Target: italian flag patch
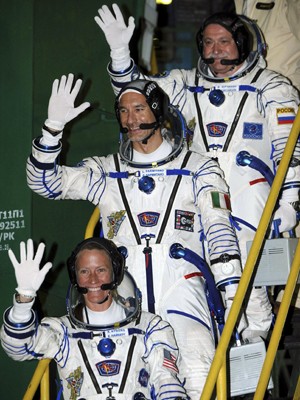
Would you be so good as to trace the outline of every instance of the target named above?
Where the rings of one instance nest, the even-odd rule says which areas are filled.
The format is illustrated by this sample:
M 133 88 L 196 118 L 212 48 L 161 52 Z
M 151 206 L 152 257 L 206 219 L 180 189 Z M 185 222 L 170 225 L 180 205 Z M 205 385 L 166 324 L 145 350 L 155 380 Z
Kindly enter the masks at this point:
M 213 208 L 217 208 L 229 210 L 231 211 L 231 206 L 230 199 L 229 195 L 225 193 L 217 192 L 214 191 L 209 193 L 211 193 L 212 204 Z

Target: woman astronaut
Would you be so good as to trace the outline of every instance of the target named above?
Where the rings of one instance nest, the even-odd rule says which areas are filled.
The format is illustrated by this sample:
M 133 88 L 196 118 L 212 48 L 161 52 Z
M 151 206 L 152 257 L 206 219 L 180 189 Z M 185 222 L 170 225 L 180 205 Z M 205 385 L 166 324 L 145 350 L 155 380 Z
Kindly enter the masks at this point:
M 48 263 L 39 271 L 39 266 L 45 246 L 41 242 L 34 257 L 33 241 L 29 239 L 26 246 L 22 241 L 20 245 L 21 260 L 20 264 L 10 249 L 9 256 L 14 267 L 18 285 L 13 307 L 6 310 L 1 333 L 2 346 L 10 357 L 19 361 L 50 358 L 56 362 L 61 383 L 61 391 L 64 399 L 78 400 L 90 399 L 164 399 L 172 397 L 187 398 L 185 391 L 177 377 L 178 370 L 176 363 L 178 352 L 172 329 L 169 324 L 156 315 L 141 311 L 141 295 L 131 275 L 124 268 L 124 258 L 112 241 L 100 238 L 91 238 L 83 241 L 75 249 L 68 260 L 68 269 L 71 282 L 67 297 L 68 314 L 62 317 L 45 318 L 39 323 L 33 309 L 34 297 L 52 263 Z

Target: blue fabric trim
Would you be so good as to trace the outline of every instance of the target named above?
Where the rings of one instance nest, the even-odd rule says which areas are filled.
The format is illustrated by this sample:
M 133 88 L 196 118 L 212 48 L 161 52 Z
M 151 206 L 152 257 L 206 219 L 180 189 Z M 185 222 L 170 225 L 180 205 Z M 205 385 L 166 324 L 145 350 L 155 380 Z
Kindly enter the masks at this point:
M 34 329 L 30 331 L 25 332 L 27 333 L 23 333 L 17 332 L 19 333 L 14 333 L 5 326 L 4 327 L 5 333 L 10 337 L 17 339 L 25 339 L 34 335 L 35 331 L 35 329 Z
M 40 143 L 40 138 L 41 140 L 42 136 L 40 136 L 33 140 L 33 145 L 37 150 L 42 151 L 47 153 L 51 153 L 56 152 L 61 149 L 62 145 L 60 141 L 56 146 L 50 146 L 44 145 Z
M 211 330 L 211 329 L 205 322 L 198 318 L 192 315 L 181 311 L 175 310 L 167 310 L 167 314 L 178 314 L 196 321 L 207 328 L 210 332 Z
M 55 165 L 55 163 L 42 163 L 35 159 L 33 155 L 31 153 L 29 157 L 31 162 L 36 168 L 37 168 L 41 170 L 50 170 L 54 169 Z
M 239 85 L 239 90 L 241 91 L 245 91 L 256 92 L 257 90 L 254 86 L 246 85 Z
M 7 326 L 8 328 L 16 330 L 22 330 L 26 329 L 31 326 L 34 322 L 36 318 L 36 315 L 34 311 L 32 309 L 31 312 L 31 317 L 29 321 L 25 322 L 21 322 L 17 323 L 13 322 L 9 319 L 9 313 L 12 308 L 12 306 L 11 305 L 4 313 L 4 317 L 3 315 L 4 322 Z
M 108 71 L 112 74 L 116 76 L 125 75 L 129 73 L 134 66 L 134 63 L 132 59 L 130 61 L 130 66 L 125 69 L 120 71 L 116 71 L 112 69 L 112 63 L 111 61 L 108 65 Z
M 240 224 L 244 225 L 255 232 L 256 232 L 257 228 L 256 228 L 252 225 L 246 221 L 242 219 L 235 216 L 232 216 L 233 221 L 236 223 L 240 223 Z
M 181 175 L 190 176 L 192 175 L 192 171 L 183 169 L 174 169 L 172 170 L 167 170 L 167 175 L 171 175 L 169 176 L 176 175 Z
M 128 179 L 129 175 L 129 172 L 127 171 L 123 172 L 108 172 L 107 175 L 108 177 L 113 178 L 119 179 L 119 178 L 121 179 L 125 178 L 123 179 Z
M 224 280 L 221 281 L 216 285 L 219 290 L 224 291 L 226 286 L 228 286 L 234 284 L 239 284 L 240 280 L 240 277 L 231 277 L 231 278 Z

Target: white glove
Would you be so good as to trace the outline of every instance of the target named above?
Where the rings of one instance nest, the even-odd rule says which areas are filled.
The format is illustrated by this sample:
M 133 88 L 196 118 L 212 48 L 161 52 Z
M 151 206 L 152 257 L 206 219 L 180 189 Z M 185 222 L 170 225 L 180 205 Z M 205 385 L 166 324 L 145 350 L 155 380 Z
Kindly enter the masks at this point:
M 296 212 L 292 205 L 286 201 L 284 200 L 280 200 L 279 203 L 279 207 L 276 211 L 274 215 L 273 220 L 274 222 L 277 221 L 279 230 L 280 233 L 289 231 L 295 227 L 297 223 L 297 217 Z
M 43 282 L 46 275 L 52 266 L 52 262 L 47 262 L 41 270 L 39 268 L 40 263 L 42 259 L 45 247 L 45 243 L 40 243 L 37 250 L 35 257 L 34 254 L 34 247 L 32 239 L 28 239 L 27 244 L 27 252 L 25 242 L 20 242 L 20 262 L 18 262 L 12 250 L 10 249 L 8 250 L 8 254 L 12 264 L 15 270 L 15 274 L 18 287 L 17 286 L 16 290 L 19 294 L 28 297 L 35 297 L 37 291 L 40 287 Z
M 226 322 L 229 314 L 233 301 L 238 285 L 236 284 L 230 284 L 232 285 L 227 285 L 225 288 L 225 308 L 226 306 L 225 313 L 225 324 Z M 244 329 L 246 329 L 248 325 L 244 312 L 241 312 L 240 315 L 237 320 L 237 330 L 240 334 Z
M 49 101 L 48 110 L 48 118 L 45 122 L 45 126 L 55 131 L 62 131 L 66 123 L 67 123 L 75 118 L 90 106 L 90 102 L 86 102 L 75 108 L 74 106 L 74 102 L 79 91 L 81 87 L 82 81 L 80 78 L 75 83 L 74 87 L 72 88 L 73 85 L 74 75 L 70 73 L 67 78 L 64 74 L 60 79 L 54 80 L 52 87 L 52 93 Z
M 116 3 L 112 5 L 115 16 L 105 4 L 98 11 L 99 15 L 94 18 L 97 23 L 104 33 L 108 44 L 109 44 L 111 52 L 112 64 L 113 69 L 117 71 L 123 70 L 130 65 L 130 56 L 129 45 L 135 26 L 133 16 L 129 17 L 128 22 L 128 26 L 126 26 L 123 16 L 119 7 Z

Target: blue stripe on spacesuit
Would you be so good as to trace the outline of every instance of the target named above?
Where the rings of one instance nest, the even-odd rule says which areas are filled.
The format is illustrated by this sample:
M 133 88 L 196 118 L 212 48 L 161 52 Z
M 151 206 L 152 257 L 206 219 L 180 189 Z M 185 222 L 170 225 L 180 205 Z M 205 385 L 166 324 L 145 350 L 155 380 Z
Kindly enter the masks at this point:
M 256 231 L 258 229 L 243 219 L 239 218 L 240 217 L 233 216 L 233 220 L 237 223 L 241 223 L 241 224 L 246 226 L 248 228 L 254 231 L 255 233 Z M 239 230 L 242 229 L 241 227 Z
M 61 177 L 59 177 L 52 183 L 50 187 L 48 186 L 47 181 L 47 176 L 46 171 L 43 171 L 43 176 L 42 180 L 43 186 L 48 194 L 47 196 L 50 200 L 52 198 L 54 199 L 60 195 L 61 195 L 62 191 L 60 191 L 56 192 L 57 187 L 59 187 L 61 181 Z M 61 176 L 61 171 L 60 174 Z M 57 186 L 54 186 L 55 185 Z
M 237 277 L 232 277 L 219 281 L 216 285 L 217 288 L 221 290 L 224 290 L 226 286 L 233 284 L 238 284 L 240 281 L 240 276 L 235 276 Z
M 197 322 L 204 326 L 205 327 L 210 331 L 211 331 L 211 328 L 203 321 L 201 319 L 194 316 L 190 314 L 183 312 L 183 311 L 167 309 L 167 314 L 175 314 L 192 319 Z
M 159 389 L 159 399 L 161 400 L 165 399 L 165 400 L 181 398 L 186 398 L 186 395 L 184 390 L 180 384 L 176 385 L 177 384 L 163 384 L 165 385 L 161 385 Z
M 13 332 L 10 330 L 6 329 L 5 325 L 4 327 L 5 333 L 9 336 L 13 338 L 20 339 L 24 339 L 33 336 L 34 332 L 34 329 L 30 331 L 23 333 L 19 332 L 21 331 Z
M 213 258 L 220 254 L 224 253 L 224 249 L 227 254 L 238 254 L 237 245 L 237 240 L 235 234 L 233 230 L 229 230 L 230 228 L 225 224 L 214 224 L 208 229 L 207 236 L 208 244 L 211 249 L 210 258 Z
M 100 178 L 96 181 L 94 183 L 89 191 L 87 195 L 87 200 L 93 203 L 94 203 L 95 199 L 97 198 L 98 203 L 99 201 L 99 200 L 102 196 L 106 188 L 106 183 L 105 174 L 102 167 L 100 166 L 99 165 L 99 169 L 101 172 Z M 94 174 L 92 170 L 90 170 L 90 176 L 89 187 L 91 183 L 91 182 L 93 178 Z M 99 193 L 100 188 L 101 189 L 101 193 L 99 195 Z

